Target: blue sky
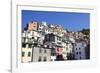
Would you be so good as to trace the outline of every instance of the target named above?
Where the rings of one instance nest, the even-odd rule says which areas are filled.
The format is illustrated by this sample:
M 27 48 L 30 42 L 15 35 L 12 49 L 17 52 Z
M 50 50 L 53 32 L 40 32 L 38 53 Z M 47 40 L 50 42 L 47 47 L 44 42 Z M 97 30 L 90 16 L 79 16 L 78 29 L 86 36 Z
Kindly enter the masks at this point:
M 88 13 L 82 13 L 68 12 L 55 12 L 41 11 L 36 11 L 26 10 L 22 10 L 22 29 L 25 27 L 28 22 L 33 21 L 41 22 L 44 21 L 48 23 L 49 24 L 54 24 L 61 25 L 64 29 L 68 29 L 70 31 L 78 31 L 83 29 L 83 28 L 87 29 L 90 28 L 90 14 Z

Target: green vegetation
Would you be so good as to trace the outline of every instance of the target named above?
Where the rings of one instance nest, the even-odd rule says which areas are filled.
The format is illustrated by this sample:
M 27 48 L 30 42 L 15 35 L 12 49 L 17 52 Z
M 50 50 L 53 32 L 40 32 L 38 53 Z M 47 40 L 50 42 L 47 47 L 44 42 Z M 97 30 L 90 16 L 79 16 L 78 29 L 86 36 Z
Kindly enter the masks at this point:
M 89 35 L 90 33 L 90 29 L 84 29 L 81 31 L 79 31 L 86 35 Z

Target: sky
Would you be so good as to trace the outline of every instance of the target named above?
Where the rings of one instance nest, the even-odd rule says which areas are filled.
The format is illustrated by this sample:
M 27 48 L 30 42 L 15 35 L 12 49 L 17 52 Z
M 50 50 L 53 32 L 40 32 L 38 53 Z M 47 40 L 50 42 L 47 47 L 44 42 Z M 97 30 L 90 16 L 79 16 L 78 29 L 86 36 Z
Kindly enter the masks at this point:
M 71 12 L 54 12 L 48 11 L 50 12 L 46 11 L 40 11 L 26 10 L 22 10 L 22 29 L 24 29 L 27 23 L 31 22 L 32 21 L 42 22 L 43 21 L 48 23 L 49 24 L 60 25 L 65 29 L 69 30 L 70 31 L 79 31 L 83 29 L 89 29 L 90 27 L 90 14 L 88 13 L 81 13 L 77 12 L 79 13 Z

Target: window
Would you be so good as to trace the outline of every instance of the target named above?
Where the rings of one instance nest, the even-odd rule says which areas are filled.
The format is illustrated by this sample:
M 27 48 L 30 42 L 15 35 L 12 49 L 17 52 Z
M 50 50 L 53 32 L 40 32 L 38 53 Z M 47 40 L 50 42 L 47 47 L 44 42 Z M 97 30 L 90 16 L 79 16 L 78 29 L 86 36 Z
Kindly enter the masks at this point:
M 61 41 L 61 37 L 57 37 L 57 40 Z
M 31 41 L 30 37 L 29 39 L 28 37 L 28 43 L 32 42 Z
M 78 55 L 78 52 L 76 52 L 76 55 Z
M 76 42 L 75 45 L 76 46 L 77 46 Z
M 69 48 L 73 48 L 72 47 L 70 43 Z
M 57 37 L 57 40 L 59 40 L 59 37 Z
M 28 44 L 30 45 L 27 47 L 32 48 L 32 44 Z
M 41 61 L 41 57 L 40 55 L 38 61 L 40 62 Z
M 55 53 L 52 53 L 52 56 L 55 56 Z
M 22 52 L 22 57 L 24 57 L 25 53 L 26 52 Z
M 47 52 L 45 48 L 44 53 L 46 53 Z
M 42 51 L 40 47 L 39 52 L 40 54 Z
M 53 34 L 49 36 L 49 41 L 55 41 L 55 36 Z
M 83 48 L 84 47 L 84 43 L 82 43 Z
M 81 52 L 78 53 L 81 55 Z
M 46 61 L 46 57 L 44 57 L 44 61 Z
M 59 41 L 61 41 L 61 37 L 59 37 Z
M 47 48 L 49 48 L 49 45 L 47 45 Z
M 69 56 L 69 53 L 67 53 L 66 57 Z
M 42 26 L 40 23 L 40 28 Z
M 82 59 L 81 56 L 80 59 Z
M 79 46 L 79 51 L 81 49 Z
M 26 38 L 21 39 L 23 40 L 24 43 L 26 40 Z
M 65 49 L 68 50 L 68 48 Z
M 76 49 L 77 51 L 77 48 Z
M 34 39 L 34 37 L 31 38 Z
M 25 48 L 26 46 L 26 44 L 24 43 L 22 43 L 22 47 Z
M 28 52 L 28 57 L 32 56 L 31 55 L 31 52 Z
M 42 30 L 42 28 L 39 29 Z
M 49 35 L 46 35 L 47 40 L 49 40 Z
M 56 54 L 55 48 L 51 48 L 51 56 L 55 56 Z

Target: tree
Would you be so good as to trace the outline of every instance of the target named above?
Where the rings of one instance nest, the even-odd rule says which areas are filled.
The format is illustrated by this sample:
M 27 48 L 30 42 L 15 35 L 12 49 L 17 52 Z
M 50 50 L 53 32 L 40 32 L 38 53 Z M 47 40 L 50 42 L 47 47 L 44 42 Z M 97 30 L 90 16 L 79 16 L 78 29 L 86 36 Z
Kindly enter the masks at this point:
M 86 35 L 89 35 L 90 33 L 90 29 L 84 29 L 81 31 L 79 31 Z

